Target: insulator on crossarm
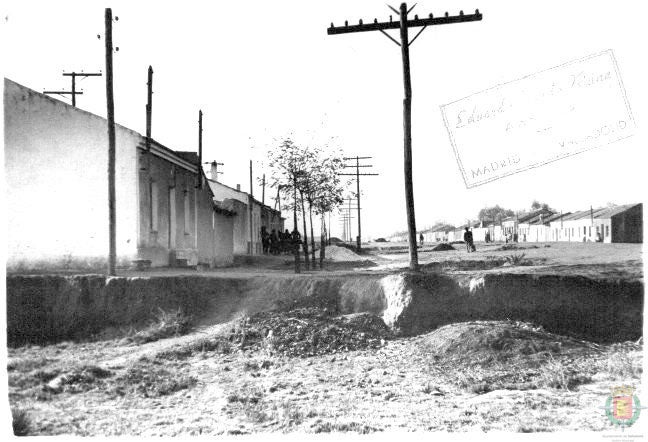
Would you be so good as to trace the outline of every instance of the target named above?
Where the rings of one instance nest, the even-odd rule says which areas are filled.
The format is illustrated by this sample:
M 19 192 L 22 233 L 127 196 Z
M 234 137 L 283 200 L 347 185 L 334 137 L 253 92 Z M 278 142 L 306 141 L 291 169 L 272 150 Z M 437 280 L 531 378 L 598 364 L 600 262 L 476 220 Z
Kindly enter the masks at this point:
M 432 13 L 430 13 L 429 16 L 430 19 L 434 18 Z
M 414 19 L 416 20 L 420 19 L 418 17 L 418 15 L 415 15 Z
M 390 22 L 394 21 L 392 19 L 392 15 L 389 16 Z
M 459 15 L 462 16 L 464 15 L 463 9 L 462 11 L 461 9 Z
M 378 22 L 376 18 L 374 18 L 374 24 L 377 24 Z
M 448 17 L 449 15 L 447 11 L 445 13 L 445 17 Z
M 479 14 L 479 9 L 476 9 L 475 12 L 475 14 Z
M 348 26 L 348 21 L 345 20 L 345 26 Z
M 359 21 L 359 25 L 362 25 L 363 24 L 363 20 L 361 18 Z
M 334 26 L 333 22 L 331 22 L 331 26 L 329 27 L 334 28 Z

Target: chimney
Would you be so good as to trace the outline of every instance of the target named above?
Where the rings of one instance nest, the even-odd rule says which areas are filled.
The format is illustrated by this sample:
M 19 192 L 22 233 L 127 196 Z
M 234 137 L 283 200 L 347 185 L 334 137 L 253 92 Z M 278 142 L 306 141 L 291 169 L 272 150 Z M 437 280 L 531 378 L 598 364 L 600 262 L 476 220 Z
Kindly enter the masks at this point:
M 210 176 L 213 181 L 218 181 L 217 163 L 216 161 L 212 161 L 210 164 Z
M 240 191 L 240 184 L 237 184 L 236 186 L 236 190 L 239 191 Z

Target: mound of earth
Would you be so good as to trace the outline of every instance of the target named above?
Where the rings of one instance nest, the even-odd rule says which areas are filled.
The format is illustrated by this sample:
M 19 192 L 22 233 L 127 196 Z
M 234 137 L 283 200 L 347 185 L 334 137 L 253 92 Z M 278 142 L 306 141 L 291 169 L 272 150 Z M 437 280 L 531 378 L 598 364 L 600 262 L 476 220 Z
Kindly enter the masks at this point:
M 352 262 L 350 261 L 364 261 L 365 259 L 351 250 L 346 248 L 332 245 L 326 248 L 325 252 L 327 261 L 328 260 L 341 262 L 340 261 Z
M 475 363 L 486 363 L 494 360 L 505 361 L 520 357 L 532 357 L 536 355 L 544 357 L 548 354 L 560 354 L 567 351 L 574 353 L 586 352 L 599 348 L 594 344 L 547 332 L 542 328 L 524 322 L 504 321 L 477 321 L 446 325 L 422 337 L 420 343 L 425 350 L 448 360 L 463 361 L 471 361 Z
M 367 313 L 338 316 L 332 316 L 323 309 L 303 308 L 284 312 L 263 312 L 241 319 L 233 330 L 229 339 L 246 348 L 261 349 L 290 356 L 305 357 L 339 352 L 381 347 L 385 340 L 392 336 L 391 332 L 380 317 Z
M 431 248 L 431 251 L 440 251 L 457 250 L 451 245 L 447 243 L 440 243 Z

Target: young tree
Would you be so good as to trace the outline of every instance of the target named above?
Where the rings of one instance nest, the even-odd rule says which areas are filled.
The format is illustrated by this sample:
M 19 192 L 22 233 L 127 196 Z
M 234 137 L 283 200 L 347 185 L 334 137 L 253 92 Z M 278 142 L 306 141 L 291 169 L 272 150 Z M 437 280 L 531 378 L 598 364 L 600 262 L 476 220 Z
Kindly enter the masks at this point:
M 325 253 L 327 229 L 325 215 L 344 203 L 343 194 L 345 189 L 348 185 L 348 181 L 344 183 L 340 178 L 339 173 L 342 171 L 344 163 L 342 154 L 338 151 L 331 154 L 325 155 L 320 150 L 320 160 L 317 168 L 311 176 L 310 184 L 308 196 L 311 219 L 311 234 L 313 250 L 313 266 L 315 261 L 314 242 L 312 228 L 312 212 L 320 216 L 321 225 L 320 246 L 320 268 L 323 268 L 325 257 Z
M 300 184 L 303 176 L 307 175 L 312 163 L 312 156 L 303 148 L 297 145 L 291 137 L 285 137 L 272 147 L 268 153 L 268 165 L 271 171 L 270 180 L 270 188 L 278 188 L 283 197 L 282 200 L 286 209 L 293 211 L 293 231 L 298 231 L 297 218 L 297 211 L 301 204 L 297 199 L 297 195 L 300 190 Z M 299 273 L 299 249 L 297 245 L 295 248 L 295 272 Z

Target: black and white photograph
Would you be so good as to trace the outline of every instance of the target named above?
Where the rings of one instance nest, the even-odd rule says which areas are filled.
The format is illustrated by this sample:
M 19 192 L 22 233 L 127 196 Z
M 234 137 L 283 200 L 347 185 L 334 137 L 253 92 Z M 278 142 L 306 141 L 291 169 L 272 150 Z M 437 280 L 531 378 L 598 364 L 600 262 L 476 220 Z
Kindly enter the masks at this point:
M 647 197 L 648 64 L 646 54 L 646 5 L 639 1 L 418 1 L 389 3 L 366 0 L 183 1 L 9 0 L 0 5 L 0 72 L 3 76 L 3 137 L 0 248 L 4 264 L 0 356 L 1 432 L 7 437 L 205 437 L 228 440 L 408 439 L 413 440 L 572 440 L 641 442 L 648 433 L 648 396 L 643 387 L 644 347 L 643 204 Z

